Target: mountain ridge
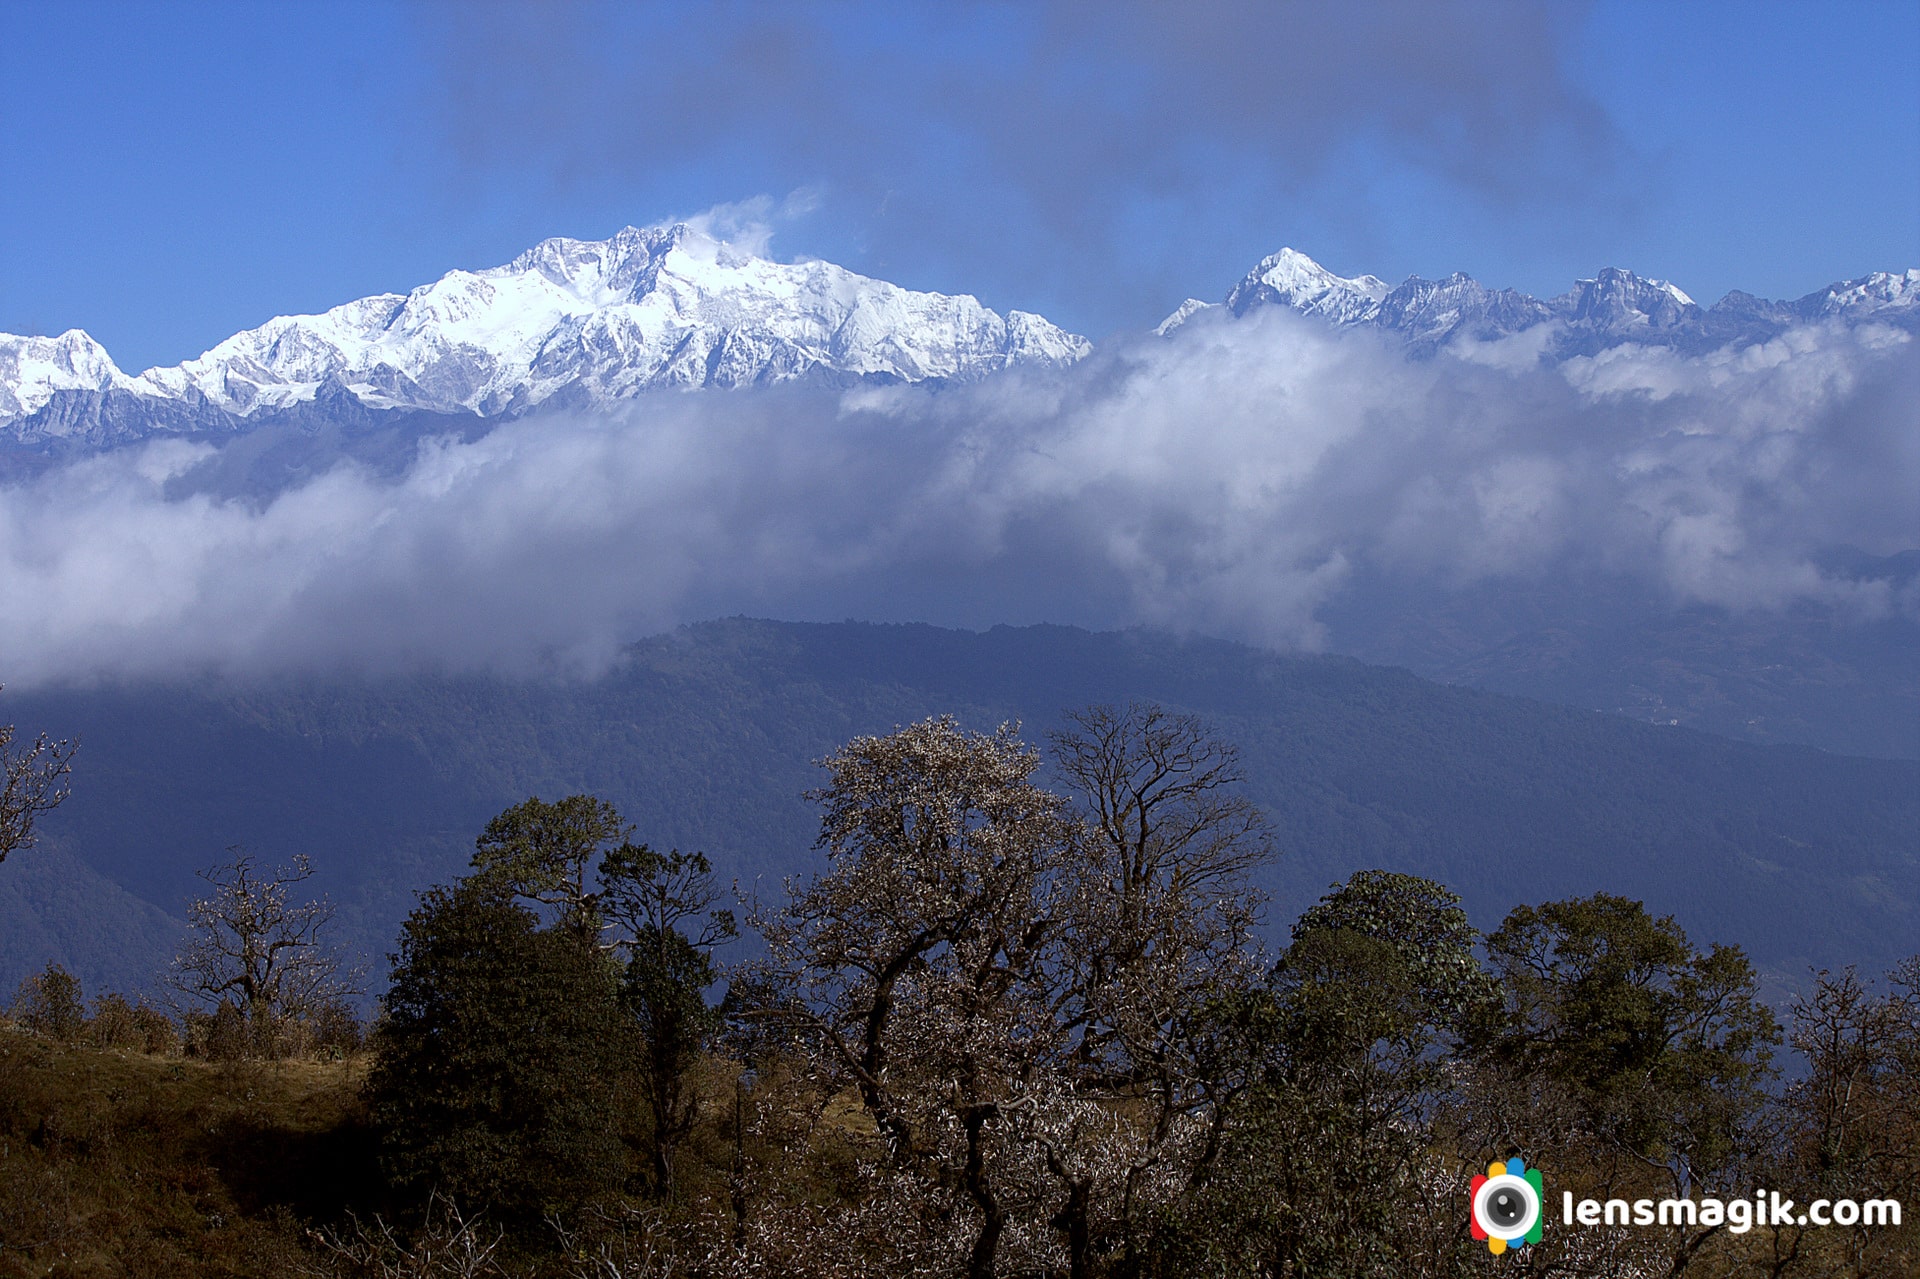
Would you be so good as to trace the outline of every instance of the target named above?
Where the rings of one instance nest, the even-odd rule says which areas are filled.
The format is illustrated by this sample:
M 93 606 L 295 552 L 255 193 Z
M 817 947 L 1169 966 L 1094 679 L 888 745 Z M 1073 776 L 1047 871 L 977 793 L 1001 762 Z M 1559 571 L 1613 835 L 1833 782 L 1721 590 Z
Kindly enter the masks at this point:
M 1490 289 L 1463 272 L 1432 281 L 1415 275 L 1394 287 L 1371 275 L 1341 277 L 1290 246 L 1262 260 L 1216 304 L 1188 298 L 1154 330 L 1163 336 L 1215 309 L 1236 320 L 1267 307 L 1281 307 L 1341 328 L 1374 328 L 1400 337 L 1416 354 L 1431 355 L 1455 340 L 1497 341 L 1546 324 L 1558 325 L 1546 352 L 1561 360 L 1627 344 L 1671 346 L 1691 355 L 1727 346 L 1770 340 L 1798 324 L 1880 322 L 1920 332 L 1920 270 L 1880 272 L 1828 285 L 1791 302 L 1773 301 L 1735 290 L 1707 309 L 1670 282 L 1610 266 L 1548 300 L 1511 289 Z
M 994 313 L 971 296 L 916 292 L 818 260 L 785 264 L 740 252 L 686 223 L 625 229 L 604 241 L 549 238 L 500 267 L 448 273 L 405 294 L 381 294 L 351 301 L 316 315 L 278 316 L 178 365 L 126 375 L 96 341 L 79 329 L 51 338 L 0 335 L 0 434 L 23 443 L 70 440 L 83 445 L 113 445 L 146 433 L 230 433 L 344 393 L 365 408 L 496 418 L 516 416 L 543 405 L 614 402 L 651 389 L 761 385 L 804 378 L 842 382 L 964 381 L 1016 365 L 1071 363 L 1091 351 L 1090 343 L 1029 312 Z M 135 405 L 151 409 L 152 430 L 141 432 Z
M 7 719 L 83 740 L 72 798 L 40 825 L 41 843 L 4 866 L 17 898 L 0 897 L 0 987 L 55 958 L 103 978 L 137 936 L 164 963 L 164 925 L 226 846 L 238 843 L 270 863 L 310 854 L 355 945 L 371 956 L 385 949 L 416 890 L 462 872 L 486 819 L 530 794 L 596 793 L 616 804 L 654 847 L 700 848 L 744 887 L 818 870 L 818 812 L 803 797 L 820 779 L 816 761 L 851 738 L 945 712 L 981 732 L 1012 719 L 1038 744 L 1070 707 L 1140 698 L 1205 716 L 1241 749 L 1249 796 L 1274 820 L 1282 858 L 1262 877 L 1279 927 L 1337 880 L 1367 865 L 1430 875 L 1461 891 L 1482 927 L 1516 903 L 1607 891 L 1635 896 L 1703 938 L 1744 944 L 1777 980 L 1804 975 L 1807 965 L 1891 964 L 1920 939 L 1920 870 L 1910 837 L 1920 821 L 1920 762 L 1853 758 L 1797 747 L 1760 746 L 1431 681 L 1348 658 L 1278 654 L 1202 637 L 1042 625 L 963 632 L 919 624 L 795 623 L 734 618 L 691 625 L 632 645 L 623 664 L 594 682 L 468 675 L 306 676 L 252 684 L 148 682 L 4 695 Z M 107 930 L 65 925 L 82 872 L 122 886 L 114 909 L 138 914 Z M 12 924 L 8 910 L 45 921 L 38 930 Z M 49 875 L 14 874 L 45 856 Z M 92 937 L 94 953 L 58 952 Z
M 1087 357 L 1094 345 L 1031 312 L 994 312 L 970 296 L 917 292 L 819 260 L 782 263 L 739 250 L 687 223 L 624 229 L 602 241 L 549 237 L 499 267 L 454 271 L 406 293 L 376 293 L 313 315 L 278 316 L 224 340 L 193 360 L 128 376 L 94 338 L 77 328 L 53 337 L 0 334 L 0 449 L 80 454 L 156 436 L 221 440 L 273 423 L 310 431 L 346 415 L 429 415 L 433 419 L 506 420 L 541 408 L 600 409 L 662 389 L 719 389 L 799 381 L 837 385 L 971 381 L 1017 367 L 1059 368 Z M 1290 246 L 1263 259 L 1216 304 L 1189 298 L 1154 330 L 1163 337 L 1211 312 L 1237 319 L 1277 306 L 1341 329 L 1371 328 L 1396 336 L 1418 357 L 1458 341 L 1491 342 L 1552 324 L 1544 354 L 1561 360 L 1635 342 L 1693 353 L 1772 339 L 1799 325 L 1881 323 L 1920 333 L 1920 270 L 1874 272 L 1783 303 L 1733 291 L 1707 309 L 1666 281 L 1609 266 L 1550 300 L 1485 286 L 1464 273 L 1391 285 L 1372 275 L 1341 277 Z

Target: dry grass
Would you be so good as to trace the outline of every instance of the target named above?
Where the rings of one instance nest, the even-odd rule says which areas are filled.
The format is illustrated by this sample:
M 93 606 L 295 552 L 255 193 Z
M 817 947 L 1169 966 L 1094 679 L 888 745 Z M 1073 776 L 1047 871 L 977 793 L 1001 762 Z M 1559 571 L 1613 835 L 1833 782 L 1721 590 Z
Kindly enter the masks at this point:
M 406 1212 L 410 1270 L 355 1263 L 352 1247 L 320 1248 L 308 1228 L 331 1227 L 336 1244 L 374 1241 L 403 1261 L 401 1248 L 380 1234 L 394 1214 L 380 1199 L 370 1137 L 357 1098 L 368 1060 L 209 1063 L 199 1059 L 61 1043 L 0 1021 L 0 1279 L 29 1276 L 226 1277 L 464 1273 L 415 1263 L 440 1236 Z M 681 1154 L 679 1196 L 670 1206 L 621 1196 L 590 1218 L 570 1222 L 558 1254 L 553 1241 L 515 1240 L 484 1273 L 537 1276 L 610 1272 L 581 1267 L 581 1258 L 623 1256 L 628 1275 L 655 1274 L 664 1248 L 691 1256 L 723 1255 L 743 1216 L 755 1222 L 754 1247 L 771 1246 L 770 1222 L 812 1223 L 811 1231 L 855 1230 L 878 1148 L 871 1122 L 850 1091 L 823 1092 L 809 1075 L 775 1064 L 736 1102 L 734 1065 L 711 1057 L 700 1066 L 703 1117 Z M 1805 1276 L 1920 1275 L 1920 1221 L 1878 1232 L 1811 1231 L 1799 1239 L 1766 1231 L 1717 1238 L 1685 1272 L 1706 1279 L 1763 1276 L 1798 1243 L 1799 1257 L 1784 1273 Z
M 373 1184 L 370 1153 L 355 1094 L 365 1068 L 362 1060 L 208 1063 L 197 1060 L 66 1045 L 0 1025 L 0 1276 L 244 1276 L 291 1274 L 305 1254 L 303 1222 L 336 1218 Z

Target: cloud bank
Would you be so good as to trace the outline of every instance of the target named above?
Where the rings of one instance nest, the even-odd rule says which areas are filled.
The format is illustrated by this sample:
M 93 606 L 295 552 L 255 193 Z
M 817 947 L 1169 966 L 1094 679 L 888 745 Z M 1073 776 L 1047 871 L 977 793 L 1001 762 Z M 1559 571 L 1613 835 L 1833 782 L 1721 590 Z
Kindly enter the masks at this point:
M 1381 178 L 1399 172 L 1486 209 L 1552 211 L 1558 224 L 1643 200 L 1652 166 L 1636 155 L 1570 66 L 1588 4 L 1511 0 L 1189 0 L 1048 0 L 1034 4 L 911 8 L 889 3 L 720 3 L 679 10 L 572 0 L 551 4 L 432 4 L 415 11 L 439 65 L 429 112 L 443 125 L 449 157 L 479 193 L 530 180 L 595 191 L 626 180 L 664 184 L 714 171 L 758 190 L 812 188 L 858 230 L 861 267 L 893 279 L 907 263 L 928 280 L 959 279 L 990 296 L 1031 299 L 1036 285 L 1095 311 L 1163 312 L 1179 282 L 1239 268 L 1249 245 L 1270 242 L 1276 210 L 1320 206 L 1337 228 L 1383 216 L 1409 196 Z M 1158 271 L 1114 270 L 1143 236 L 1157 239 Z M 1238 244 L 1220 260 L 1207 246 L 1224 238 Z
M 1762 345 L 1696 358 L 1629 346 L 1554 367 L 1538 362 L 1536 334 L 1414 361 L 1377 333 L 1333 331 L 1276 309 L 1233 321 L 1204 316 L 1166 338 L 1114 344 L 1069 371 L 1011 374 L 966 388 L 777 389 L 650 396 L 614 418 L 547 416 L 511 422 L 475 440 L 433 439 L 397 474 L 340 459 L 299 485 L 260 498 L 210 490 L 212 447 L 171 441 L 94 457 L 0 490 L 0 678 L 17 687 L 76 679 L 333 666 L 596 670 L 626 642 L 685 621 L 739 612 L 805 619 L 923 620 L 969 626 L 1040 621 L 1192 629 L 1282 647 L 1322 644 L 1321 615 L 1361 570 L 1434 587 L 1624 574 L 1673 599 L 1768 610 L 1811 601 L 1855 619 L 1920 613 L 1911 587 L 1824 573 L 1822 551 L 1844 544 L 1881 556 L 1920 545 L 1920 362 L 1911 338 L 1885 329 L 1803 329 Z

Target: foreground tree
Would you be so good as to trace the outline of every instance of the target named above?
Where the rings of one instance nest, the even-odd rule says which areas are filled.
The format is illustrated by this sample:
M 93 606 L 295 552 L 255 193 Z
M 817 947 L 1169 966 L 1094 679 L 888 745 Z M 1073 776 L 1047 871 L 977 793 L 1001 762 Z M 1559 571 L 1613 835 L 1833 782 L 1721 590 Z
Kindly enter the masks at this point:
M 1482 1046 L 1515 1077 L 1553 1080 L 1567 1091 L 1591 1132 L 1626 1152 L 1668 1166 L 1687 1184 L 1705 1184 L 1739 1155 L 1737 1136 L 1763 1105 L 1780 1028 L 1759 997 L 1753 967 L 1738 947 L 1718 945 L 1699 952 L 1671 917 L 1654 918 L 1639 901 L 1598 893 L 1588 898 L 1517 907 L 1486 940 L 1494 974 L 1508 1000 Z
M 644 1055 L 639 1086 L 650 1116 L 648 1144 L 654 1191 L 664 1198 L 672 1194 L 674 1152 L 698 1119 L 698 1092 L 691 1082 L 698 1058 L 720 1026 L 719 1011 L 707 1002 L 706 993 L 720 979 L 712 949 L 737 935 L 733 912 L 715 907 L 719 894 L 708 859 L 702 853 L 657 853 L 644 845 L 623 844 L 607 854 L 600 871 L 605 888 L 601 903 L 621 936 L 628 958 L 621 989 L 622 1005 L 631 1019 Z
M 590 795 L 573 795 L 557 801 L 543 801 L 535 795 L 493 818 L 478 838 L 472 863 L 475 879 L 521 900 L 551 910 L 563 924 L 599 944 L 612 945 L 600 939 L 607 925 L 595 872 L 602 855 L 633 832 L 611 804 Z
M 1018 1176 L 1021 1153 L 1008 1141 L 1006 1114 L 1031 1096 L 1030 1083 L 1044 1060 L 1060 1055 L 1062 1041 L 1047 980 L 1061 916 L 1061 875 L 1078 833 L 1063 801 L 1032 783 L 1040 759 L 1005 725 L 994 735 L 968 734 L 944 717 L 907 727 L 885 738 L 860 737 L 826 760 L 830 783 L 815 794 L 823 808 L 821 842 L 832 864 L 828 873 L 797 889 L 783 909 L 757 915 L 783 988 L 796 994 L 784 1015 L 804 1020 L 829 1072 L 853 1086 L 895 1166 L 921 1174 L 929 1188 L 928 1221 L 957 1210 L 973 1223 L 966 1272 L 975 1279 L 992 1277 L 1010 1221 L 1009 1182 Z
M 1140 707 L 1086 712 L 1058 742 L 1086 811 L 1035 783 L 1041 757 L 1006 725 L 994 734 L 968 734 L 947 717 L 856 740 L 826 760 L 821 842 L 832 864 L 827 874 L 792 890 L 787 905 L 755 916 L 771 947 L 769 986 L 787 998 L 768 1014 L 799 1025 L 829 1080 L 853 1087 L 882 1139 L 893 1171 L 917 1176 L 925 1190 L 918 1224 L 932 1248 L 952 1220 L 968 1222 L 965 1270 L 971 1277 L 1062 1268 L 1075 1278 L 1142 1265 L 1151 1224 L 1212 1157 L 1214 1111 L 1240 1080 L 1214 1005 L 1252 975 L 1250 934 L 1257 903 L 1246 876 L 1269 852 L 1257 814 L 1221 790 L 1239 779 L 1231 752 L 1195 721 Z
M 32 846 L 35 819 L 56 807 L 67 797 L 72 758 L 77 745 L 69 740 L 54 740 L 43 732 L 22 749 L 14 745 L 15 726 L 0 723 L 0 863 L 12 852 Z
M 1071 1040 L 1061 1082 L 1088 1118 L 1129 1108 L 1148 1117 L 1121 1140 L 1108 1122 L 1065 1131 L 1083 1139 L 1084 1149 L 1036 1124 L 1033 1133 L 1064 1196 L 1059 1218 L 1074 1279 L 1090 1273 L 1096 1252 L 1137 1264 L 1157 1215 L 1216 1160 L 1228 1106 L 1249 1080 L 1240 1027 L 1222 1012 L 1260 978 L 1254 931 L 1262 901 L 1251 876 L 1274 857 L 1265 817 L 1236 789 L 1244 780 L 1236 749 L 1198 718 L 1135 702 L 1124 707 L 1094 706 L 1066 715 L 1067 728 L 1051 737 L 1057 766 L 1085 828 L 1069 867 L 1060 1017 Z
M 580 940 L 621 957 L 626 965 L 620 1000 L 631 1021 L 642 1057 L 637 1074 L 650 1122 L 647 1144 L 656 1194 L 671 1195 L 673 1154 L 697 1119 L 697 1093 L 689 1084 L 698 1056 L 720 1024 L 717 1011 L 708 1005 L 705 992 L 719 979 L 712 950 L 737 934 L 732 912 L 715 908 L 719 893 L 704 853 L 658 852 L 629 840 L 633 830 L 612 804 L 591 795 L 573 795 L 554 802 L 532 797 L 494 817 L 475 843 L 473 883 L 548 913 Z
M 591 942 L 569 927 L 542 927 L 536 914 L 495 884 L 478 878 L 424 893 L 403 927 L 383 1016 L 373 1032 L 376 1061 L 365 1088 L 388 1180 L 412 1202 L 436 1189 L 464 1211 L 490 1210 L 523 1226 L 550 1212 L 569 1212 L 624 1180 L 619 1102 L 630 1056 L 613 967 Z
M 705 996 L 719 976 L 711 951 L 736 933 L 732 913 L 720 909 L 710 863 L 702 853 L 660 852 L 628 841 L 632 829 L 612 805 L 591 795 L 573 795 L 554 802 L 532 797 L 494 817 L 477 840 L 469 877 L 426 895 L 406 925 L 378 1040 L 383 1064 L 370 1093 L 387 1136 L 390 1168 L 399 1185 L 450 1187 L 468 1207 L 493 1204 L 524 1215 L 541 1195 L 573 1202 L 625 1181 L 625 1139 L 644 1144 L 655 1194 L 672 1194 L 675 1152 L 699 1118 L 695 1069 L 720 1021 Z M 643 1132 L 635 1132 L 621 1100 L 636 1093 L 647 1114 Z
M 1784 1092 L 1779 1110 L 1780 1130 L 1769 1184 L 1796 1185 L 1804 1198 L 1899 1199 L 1912 1215 L 1920 1202 L 1920 956 L 1898 965 L 1880 990 L 1851 970 L 1815 973 L 1811 990 L 1793 1000 L 1789 1010 L 1789 1042 L 1806 1061 L 1807 1073 Z M 1809 1232 L 1795 1225 L 1775 1230 L 1774 1253 L 1794 1263 L 1781 1273 L 1810 1274 L 1837 1267 L 1841 1252 L 1853 1274 L 1900 1274 L 1920 1272 L 1920 1218 L 1909 1215 L 1898 1230 L 1860 1226 Z
M 1499 1151 L 1522 1147 L 1598 1198 L 1739 1195 L 1757 1184 L 1779 1026 L 1760 998 L 1753 968 L 1739 948 L 1716 944 L 1701 952 L 1671 917 L 1653 917 L 1639 901 L 1606 894 L 1515 908 L 1485 942 L 1504 1005 L 1477 1035 L 1473 1048 L 1483 1086 L 1466 1146 Z M 1719 1233 L 1717 1226 L 1623 1234 L 1623 1249 L 1656 1250 L 1669 1275 L 1685 1271 Z
M 1256 1051 L 1255 1082 L 1229 1109 L 1222 1157 L 1184 1205 L 1180 1219 L 1161 1242 L 1160 1269 L 1166 1272 L 1346 1276 L 1470 1273 L 1476 1263 L 1457 1224 L 1455 1179 L 1435 1176 L 1436 1133 L 1456 1095 L 1453 1052 L 1497 996 L 1474 954 L 1479 939 L 1454 895 L 1429 879 L 1363 870 L 1301 915 L 1267 985 L 1244 999 L 1250 1040 Z
M 353 974 L 329 936 L 334 907 L 326 900 L 295 901 L 295 890 L 314 875 L 308 858 L 298 854 L 288 866 L 264 867 L 240 849 L 230 849 L 231 860 L 199 873 L 212 891 L 188 903 L 189 938 L 174 960 L 168 981 L 176 991 L 218 1015 L 224 1007 L 243 1020 L 247 1052 L 275 1056 L 282 1048 L 280 1032 L 291 1023 L 330 1015 L 360 991 Z

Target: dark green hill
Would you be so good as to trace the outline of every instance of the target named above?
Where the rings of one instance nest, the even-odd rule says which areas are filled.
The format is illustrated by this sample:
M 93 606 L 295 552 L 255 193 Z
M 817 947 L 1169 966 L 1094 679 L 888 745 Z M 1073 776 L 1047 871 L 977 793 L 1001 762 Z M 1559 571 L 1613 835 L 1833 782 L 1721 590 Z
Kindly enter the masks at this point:
M 311 678 L 250 686 L 155 686 L 6 696 L 4 714 L 84 739 L 72 801 L 44 824 L 45 845 L 0 867 L 1 981 L 58 956 L 95 982 L 151 970 L 160 958 L 154 904 L 176 915 L 199 867 L 236 842 L 271 860 L 309 853 L 342 907 L 342 924 L 369 956 L 382 955 L 416 888 L 458 873 L 484 820 L 525 795 L 594 791 L 616 802 L 651 843 L 709 850 L 722 873 L 776 889 L 781 876 L 813 868 L 812 761 L 851 737 L 943 711 L 981 729 L 1014 717 L 1038 740 L 1067 706 L 1144 698 L 1205 714 L 1242 747 L 1254 794 L 1276 823 L 1285 855 L 1268 882 L 1281 924 L 1353 868 L 1380 866 L 1432 875 L 1462 891 L 1477 922 L 1490 925 L 1512 904 L 1604 890 L 1641 897 L 1704 939 L 1740 942 L 1771 972 L 1790 979 L 1810 963 L 1882 966 L 1920 946 L 1920 764 L 1760 746 L 1450 686 L 1341 658 L 1282 656 L 1222 642 L 1044 626 L 971 633 L 916 626 L 791 624 L 731 619 L 636 644 L 618 671 L 591 683 L 477 677 Z M 72 857 L 71 873 L 32 875 L 22 862 Z M 101 876 L 98 919 L 85 918 L 89 874 Z

